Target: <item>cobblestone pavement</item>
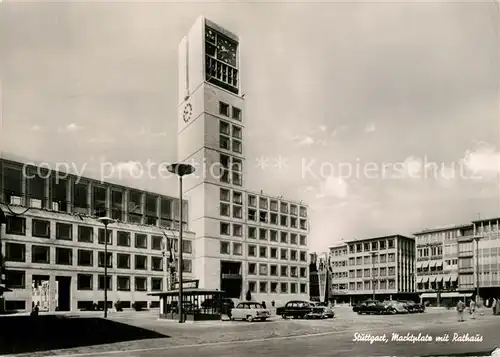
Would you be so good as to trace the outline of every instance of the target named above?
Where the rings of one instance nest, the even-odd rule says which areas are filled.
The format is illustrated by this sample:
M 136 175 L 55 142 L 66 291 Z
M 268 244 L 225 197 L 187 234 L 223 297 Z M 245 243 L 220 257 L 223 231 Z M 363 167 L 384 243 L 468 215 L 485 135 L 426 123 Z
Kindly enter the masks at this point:
M 448 331 L 458 326 L 456 313 L 452 310 L 441 309 L 420 314 L 384 316 L 371 315 L 367 316 L 360 316 L 354 313 L 348 308 L 337 308 L 336 318 L 327 320 L 284 320 L 280 318 L 274 318 L 266 322 L 247 322 L 221 321 L 179 324 L 175 321 L 158 320 L 151 312 L 111 314 L 111 319 L 157 332 L 169 336 L 168 338 L 152 339 L 91 346 L 33 354 L 29 356 L 68 355 L 77 354 L 99 356 L 109 353 L 120 356 L 164 356 L 168 348 L 176 348 L 176 354 L 186 350 L 190 351 L 187 355 L 197 355 L 196 349 L 201 345 L 209 344 L 208 349 L 214 353 L 225 354 L 219 350 L 228 345 L 216 346 L 210 345 L 235 342 L 235 348 L 241 349 L 241 355 L 246 355 L 245 349 L 251 349 L 250 345 L 243 341 L 254 340 L 264 340 L 255 343 L 270 351 L 281 349 L 281 355 L 285 352 L 289 353 L 301 350 L 307 355 L 301 346 L 309 346 L 312 341 L 316 341 L 326 351 L 316 351 L 314 346 L 310 348 L 315 351 L 314 356 L 326 356 L 328 352 L 332 353 L 332 348 L 328 341 L 335 341 L 334 353 L 341 353 L 341 347 L 337 348 L 337 341 L 344 349 L 359 348 L 365 344 L 352 342 L 353 334 L 357 332 L 371 333 L 375 331 L 396 332 L 414 329 L 425 331 L 434 328 L 437 332 Z M 486 315 L 465 323 L 459 328 L 476 328 L 495 325 L 500 326 L 500 318 L 494 316 Z M 362 351 L 369 352 L 373 345 L 369 345 Z M 398 344 L 391 344 L 391 349 L 398 348 Z M 298 336 L 309 335 L 305 340 Z M 295 346 L 298 340 L 302 341 Z

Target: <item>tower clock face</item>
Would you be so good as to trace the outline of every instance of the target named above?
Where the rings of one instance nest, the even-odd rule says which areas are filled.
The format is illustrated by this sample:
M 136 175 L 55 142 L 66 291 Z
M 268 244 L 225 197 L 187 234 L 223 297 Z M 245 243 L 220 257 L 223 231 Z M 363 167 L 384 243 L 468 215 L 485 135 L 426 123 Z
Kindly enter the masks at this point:
M 222 61 L 225 62 L 234 67 L 236 66 L 236 49 L 237 45 L 233 42 L 219 36 L 217 40 L 217 58 Z
M 184 107 L 183 113 L 182 116 L 184 122 L 187 123 L 190 121 L 192 114 L 192 107 L 191 103 L 187 103 Z
M 238 44 L 236 41 L 232 40 L 216 31 L 208 27 L 207 26 L 205 33 L 206 47 L 206 51 L 209 56 L 214 57 L 220 61 L 228 64 L 233 67 L 237 67 L 237 50 Z

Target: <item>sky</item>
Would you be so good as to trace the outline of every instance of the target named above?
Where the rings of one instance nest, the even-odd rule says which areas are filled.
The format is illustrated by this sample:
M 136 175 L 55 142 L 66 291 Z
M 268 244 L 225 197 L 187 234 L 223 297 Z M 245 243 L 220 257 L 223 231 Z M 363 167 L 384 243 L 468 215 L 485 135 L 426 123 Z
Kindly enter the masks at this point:
M 471 3 L 409 3 L 397 2 L 375 3 L 200 3 L 4 3 L 1 8 L 2 84 L 0 151 L 61 168 L 67 165 L 89 177 L 99 178 L 103 162 L 110 163 L 107 167 L 110 181 L 175 196 L 176 183 L 159 178 L 134 177 L 134 171 L 141 162 L 175 162 L 177 121 L 177 45 L 200 14 L 240 36 L 242 91 L 245 95 L 245 145 L 248 189 L 306 202 L 309 206 L 311 251 L 323 251 L 330 245 L 345 240 L 394 234 L 409 234 L 426 228 L 463 223 L 480 218 L 500 216 L 500 20 L 498 8 L 493 2 Z

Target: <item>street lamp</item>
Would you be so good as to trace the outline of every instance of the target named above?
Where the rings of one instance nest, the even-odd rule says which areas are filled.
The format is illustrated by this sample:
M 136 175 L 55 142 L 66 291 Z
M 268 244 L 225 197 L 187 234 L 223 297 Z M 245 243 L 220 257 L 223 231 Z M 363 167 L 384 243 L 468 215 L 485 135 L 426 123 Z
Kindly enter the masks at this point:
M 114 222 L 113 218 L 107 217 L 101 217 L 97 220 L 104 224 L 104 318 L 107 318 L 108 301 L 107 294 L 108 287 L 107 285 L 108 273 L 107 275 L 108 261 L 108 255 L 107 251 L 108 239 L 108 225 Z
M 179 226 L 178 255 L 178 274 L 179 288 L 178 290 L 179 294 L 178 299 L 179 323 L 184 323 L 182 300 L 183 302 L 183 261 L 182 257 L 183 239 L 183 226 L 182 222 L 183 218 L 183 177 L 191 174 L 196 170 L 192 165 L 181 163 L 176 163 L 168 166 L 167 168 L 169 172 L 176 174 L 179 178 L 179 197 L 180 202 L 179 205 L 179 216 L 180 222 Z
M 479 301 L 479 291 L 480 287 L 479 278 L 479 240 L 483 237 L 479 236 L 474 236 L 473 239 L 476 243 L 476 302 L 478 305 Z
M 375 286 L 375 273 L 374 275 L 375 267 L 375 258 L 377 255 L 376 251 L 371 253 L 372 267 L 372 300 L 375 300 L 375 293 L 376 295 Z

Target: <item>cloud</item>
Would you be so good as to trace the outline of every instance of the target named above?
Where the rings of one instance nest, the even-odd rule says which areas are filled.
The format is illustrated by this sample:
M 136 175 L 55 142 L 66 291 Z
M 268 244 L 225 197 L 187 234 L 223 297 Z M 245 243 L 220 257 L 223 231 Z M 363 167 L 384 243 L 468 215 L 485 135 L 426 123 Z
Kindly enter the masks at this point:
M 365 128 L 365 132 L 371 132 L 375 131 L 375 125 L 372 123 L 368 125 Z
M 114 165 L 114 169 L 113 173 L 120 175 L 119 176 L 120 178 L 124 174 L 126 174 L 132 177 L 136 177 L 142 173 L 142 166 L 140 162 L 136 161 L 128 161 L 126 162 L 118 162 L 118 163 Z
M 319 130 L 323 132 L 326 132 L 327 128 L 326 126 L 322 125 L 320 127 L 319 125 Z
M 315 142 L 314 138 L 313 138 L 310 136 L 306 136 L 302 137 L 296 137 L 297 144 L 300 146 L 304 146 L 313 145 Z
M 42 128 L 38 125 L 34 124 L 36 125 L 33 125 L 30 129 L 33 131 L 40 131 Z
M 500 152 L 496 151 L 495 147 L 489 144 L 485 143 L 481 143 L 477 149 L 473 151 L 471 150 L 466 151 L 465 156 L 463 162 L 466 168 L 474 174 L 479 175 L 483 177 L 490 177 L 499 173 L 500 173 Z
M 348 183 L 341 177 L 328 176 L 321 184 L 319 193 L 315 196 L 318 198 L 334 197 L 337 198 L 345 198 L 348 193 Z
M 65 129 L 67 131 L 74 132 L 82 129 L 84 128 L 74 123 L 70 123 L 72 124 L 68 124 Z
M 98 144 L 108 144 L 113 143 L 116 141 L 111 137 L 93 137 L 88 140 L 89 143 Z

